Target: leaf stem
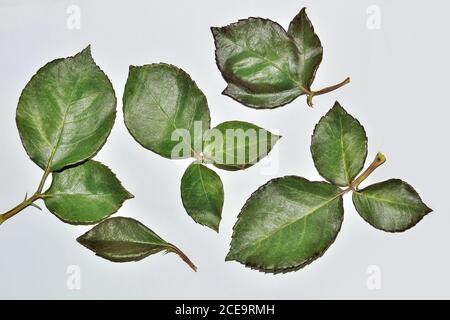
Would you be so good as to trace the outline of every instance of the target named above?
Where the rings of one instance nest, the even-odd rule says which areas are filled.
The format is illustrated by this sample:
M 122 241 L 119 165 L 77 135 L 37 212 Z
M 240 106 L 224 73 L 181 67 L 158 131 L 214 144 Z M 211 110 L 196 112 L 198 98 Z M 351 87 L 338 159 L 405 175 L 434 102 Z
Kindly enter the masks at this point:
M 172 252 L 176 253 L 184 262 L 188 264 L 190 268 L 196 272 L 197 272 L 197 268 L 193 263 L 180 249 L 173 245 L 171 243 L 170 246 L 172 248 Z
M 349 191 L 352 190 L 356 191 L 361 183 L 377 168 L 381 165 L 386 161 L 386 157 L 380 152 L 378 152 L 375 158 L 369 167 L 358 177 L 352 182 L 347 190 Z
M 306 93 L 308 93 L 307 102 L 310 107 L 314 106 L 313 105 L 313 97 L 316 96 L 328 93 L 340 88 L 345 85 L 349 83 L 350 83 L 350 78 L 348 77 L 340 83 L 324 88 L 317 91 L 310 91 Z
M 39 185 L 37 189 L 36 194 L 41 194 L 43 190 L 45 183 L 50 173 L 50 169 L 48 168 L 47 168 L 44 173 L 40 181 Z
M 43 199 L 43 195 L 42 192 L 46 181 L 50 173 L 50 169 L 46 169 L 41 179 L 36 192 L 30 197 L 28 199 L 27 195 L 24 200 L 19 204 L 10 210 L 5 213 L 0 215 L 0 225 L 20 212 L 30 206 L 32 206 L 36 207 L 40 209 L 38 206 L 34 205 L 34 202 L 39 199 Z

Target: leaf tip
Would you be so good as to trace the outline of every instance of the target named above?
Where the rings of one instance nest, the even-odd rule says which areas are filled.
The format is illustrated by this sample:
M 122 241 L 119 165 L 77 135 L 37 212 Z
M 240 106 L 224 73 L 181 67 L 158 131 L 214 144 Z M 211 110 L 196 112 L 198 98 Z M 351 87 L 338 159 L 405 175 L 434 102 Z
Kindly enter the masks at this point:
M 80 53 L 80 55 L 87 55 L 88 57 L 92 57 L 91 50 L 91 44 L 87 45 Z
M 232 253 L 232 249 L 230 249 L 230 250 L 226 256 L 225 259 L 226 262 L 233 261 L 237 260 L 236 259 L 236 256 L 235 258 L 233 251 Z
M 216 27 L 212 26 L 210 27 L 211 33 L 212 33 L 215 38 L 218 33 L 219 33 L 220 27 Z
M 85 246 L 84 235 L 82 235 L 78 237 L 77 236 L 76 240 L 78 243 L 84 246 Z
M 219 231 L 220 227 L 219 229 L 219 224 L 215 225 L 209 227 L 218 234 L 219 234 Z

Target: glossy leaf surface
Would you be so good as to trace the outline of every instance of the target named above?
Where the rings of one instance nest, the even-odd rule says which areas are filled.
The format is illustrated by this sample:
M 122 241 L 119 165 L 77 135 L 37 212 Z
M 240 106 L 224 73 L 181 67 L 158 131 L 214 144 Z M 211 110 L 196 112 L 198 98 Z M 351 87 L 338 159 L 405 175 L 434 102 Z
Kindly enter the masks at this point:
M 206 98 L 188 74 L 175 66 L 164 64 L 152 64 L 139 67 L 131 66 L 123 98 L 124 108 L 124 118 L 127 128 L 135 139 L 146 148 L 166 158 L 172 158 L 174 148 L 180 143 L 180 139 L 173 139 L 174 131 L 178 132 L 180 136 L 188 136 L 189 141 L 184 140 L 187 148 L 186 154 L 177 154 L 176 158 L 187 158 L 193 156 L 196 149 L 201 149 L 201 144 L 196 148 L 194 130 L 196 122 L 200 125 L 200 129 L 204 132 L 208 130 L 210 125 L 210 116 Z
M 321 256 L 334 241 L 339 231 L 343 218 L 343 208 L 341 190 L 335 186 L 324 182 L 312 182 L 300 177 L 289 176 L 272 180 L 257 190 L 247 201 L 242 209 L 234 229 L 230 250 L 226 259 L 239 261 L 249 267 L 267 272 L 286 272 L 300 268 Z
M 223 93 L 246 105 L 257 108 L 272 108 L 282 104 L 286 104 L 302 94 L 300 79 L 301 79 L 298 67 L 301 58 L 298 49 L 293 41 L 281 26 L 270 20 L 258 18 L 251 18 L 220 28 L 212 28 L 216 46 L 216 60 L 223 77 L 230 84 Z
M 176 253 L 192 268 L 196 271 L 196 267 L 190 261 L 178 248 L 162 239 L 154 232 L 138 221 L 131 218 L 120 217 L 116 217 L 105 220 L 83 235 L 78 238 L 77 241 L 94 252 L 99 256 L 114 262 L 121 262 L 138 261 L 143 259 L 150 255 L 163 251 Z
M 211 28 L 215 41 L 217 65 L 228 85 L 222 93 L 247 106 L 258 109 L 275 108 L 289 103 L 302 94 L 308 94 L 308 104 L 312 107 L 312 98 L 316 95 L 324 94 L 337 89 L 350 81 L 348 78 L 339 84 L 317 91 L 311 89 L 317 70 L 322 60 L 323 50 L 321 43 L 306 13 L 304 7 L 290 24 L 287 32 L 277 23 L 267 19 L 253 18 L 244 19 L 224 27 L 215 27 Z
M 311 22 L 306 14 L 306 10 L 304 7 L 297 16 L 291 22 L 288 29 L 288 34 L 294 41 L 300 53 L 300 60 L 299 64 L 302 68 L 300 75 L 301 77 L 301 82 L 306 89 L 310 90 L 318 68 L 322 60 L 323 54 L 323 49 L 319 38 L 315 32 Z
M 43 169 L 49 171 L 57 171 L 67 166 L 79 163 L 95 155 L 105 142 L 112 128 L 116 113 L 116 99 L 112 85 L 104 73 L 95 63 L 91 55 L 89 46 L 85 50 L 72 57 L 54 60 L 43 67 L 35 74 L 23 90 L 18 104 L 16 120 L 22 142 L 30 158 Z
M 260 127 L 250 123 L 241 121 L 229 121 L 220 124 L 211 130 L 205 137 L 203 154 L 207 161 L 214 163 L 214 165 L 222 169 L 229 170 L 239 170 L 247 168 L 256 163 L 268 154 L 276 143 L 281 137 L 270 132 Z
M 390 232 L 399 232 L 407 230 L 417 224 L 424 216 L 433 211 L 425 205 L 416 191 L 410 185 L 403 181 L 398 179 L 391 179 L 386 181 L 374 184 L 358 191 L 353 193 L 353 201 L 356 208 L 360 215 L 370 224 L 376 228 Z
M 47 208 L 60 219 L 67 223 L 76 224 L 91 224 L 99 222 L 117 211 L 122 205 L 124 201 L 133 197 L 122 185 L 113 172 L 106 166 L 96 161 L 90 160 L 82 164 L 53 174 L 53 180 L 50 188 L 45 192 L 44 199 Z
M 312 137 L 311 150 L 314 163 L 321 176 L 327 180 L 339 186 L 348 186 L 362 169 L 364 165 L 367 154 L 367 137 L 364 129 L 358 121 L 350 115 L 336 102 L 334 106 L 319 122 L 316 126 Z
M 184 207 L 193 220 L 198 223 L 206 226 L 218 232 L 221 219 L 224 197 L 223 185 L 219 176 L 212 170 L 201 164 L 193 163 L 187 169 L 182 177 L 181 186 L 181 195 Z

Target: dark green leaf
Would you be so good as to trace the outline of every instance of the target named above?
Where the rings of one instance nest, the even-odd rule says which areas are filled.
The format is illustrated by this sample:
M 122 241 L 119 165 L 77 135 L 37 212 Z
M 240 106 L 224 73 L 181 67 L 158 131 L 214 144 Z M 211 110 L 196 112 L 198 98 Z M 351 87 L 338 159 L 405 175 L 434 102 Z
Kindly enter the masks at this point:
M 348 83 L 349 78 L 338 84 L 316 91 L 311 89 L 317 70 L 322 60 L 323 50 L 320 40 L 316 34 L 312 25 L 306 14 L 306 10 L 302 9 L 300 13 L 291 22 L 287 33 L 279 24 L 270 20 L 259 18 L 250 18 L 219 28 L 211 28 L 215 40 L 217 65 L 228 85 L 222 93 L 247 106 L 259 109 L 279 107 L 289 103 L 302 94 L 308 94 L 307 102 L 311 107 L 313 97 L 333 91 Z
M 192 269 L 196 270 L 196 268 L 188 258 L 178 248 L 162 239 L 158 235 L 141 223 L 131 218 L 120 217 L 116 217 L 105 220 L 83 235 L 76 240 L 89 249 L 93 251 L 99 256 L 114 262 L 121 262 L 138 261 L 143 259 L 150 255 L 163 251 L 177 253 Z
M 201 164 L 193 163 L 187 169 L 182 178 L 181 185 L 181 195 L 184 207 L 193 220 L 202 225 L 205 225 L 218 232 L 220 223 L 224 199 L 223 185 L 219 176 L 212 170 Z
M 339 186 L 348 186 L 362 169 L 367 155 L 367 137 L 364 129 L 358 121 L 350 115 L 336 102 L 334 106 L 319 122 L 316 126 L 312 137 L 311 150 L 313 159 L 316 167 L 320 174 L 327 180 Z
M 248 106 L 256 108 L 272 108 L 289 103 L 298 96 L 304 93 L 301 88 L 302 85 L 299 66 L 301 57 L 296 45 L 281 26 L 270 20 L 258 18 L 251 18 L 220 28 L 212 28 L 212 32 L 215 39 L 217 64 L 224 78 L 230 84 L 223 93 Z
M 280 138 L 280 136 L 273 134 L 266 130 L 250 123 L 239 121 L 229 121 L 223 123 L 212 129 L 205 135 L 203 154 L 207 161 L 211 162 L 218 167 L 227 170 L 238 170 L 247 168 L 251 166 L 267 155 L 271 150 L 275 144 Z
M 48 209 L 59 218 L 65 222 L 73 224 L 92 224 L 100 221 L 117 211 L 122 205 L 124 201 L 133 197 L 129 192 L 125 190 L 115 175 L 109 168 L 102 164 L 92 160 L 90 160 L 78 166 L 68 168 L 60 172 L 53 173 L 53 180 L 51 186 L 44 195 L 44 200 Z
M 167 158 L 187 158 L 193 156 L 196 149 L 201 149 L 201 140 L 200 146 L 196 148 L 194 129 L 195 122 L 200 123 L 200 128 L 204 131 L 208 130 L 210 125 L 210 116 L 206 98 L 188 74 L 175 66 L 164 64 L 152 64 L 139 67 L 131 66 L 123 98 L 125 123 L 130 132 L 137 141 L 146 148 Z M 175 130 L 186 133 L 189 141 L 185 141 L 186 153 L 173 155 L 174 148 L 181 142 L 171 138 Z
M 57 59 L 47 64 L 36 73 L 23 90 L 18 104 L 16 121 L 23 144 L 30 158 L 43 169 L 49 171 L 57 171 L 67 166 L 79 163 L 95 155 L 105 142 L 114 123 L 116 111 L 116 100 L 113 88 L 105 74 L 95 63 L 91 56 L 90 47 L 74 56 L 64 59 Z
M 226 260 L 236 260 L 252 268 L 267 272 L 285 272 L 298 269 L 311 262 L 322 255 L 333 242 L 338 234 L 343 218 L 343 204 L 340 188 L 324 182 L 312 182 L 300 177 L 289 176 L 272 180 L 257 190 L 247 201 L 240 214 L 234 229 L 230 252 L 228 254 Z
M 300 13 L 296 16 L 290 24 L 288 30 L 288 34 L 293 39 L 299 50 L 300 54 L 300 64 L 303 68 L 301 74 L 301 82 L 306 89 L 310 90 L 318 68 L 322 60 L 323 54 L 323 49 L 319 38 L 314 31 L 314 29 L 311 22 L 307 16 L 305 7 L 303 8 Z
M 407 230 L 417 224 L 424 216 L 433 211 L 425 205 L 416 191 L 410 185 L 403 181 L 398 179 L 392 179 L 379 183 L 375 184 L 353 193 L 353 201 L 356 208 L 360 215 L 370 224 L 378 229 L 390 232 L 399 232 Z

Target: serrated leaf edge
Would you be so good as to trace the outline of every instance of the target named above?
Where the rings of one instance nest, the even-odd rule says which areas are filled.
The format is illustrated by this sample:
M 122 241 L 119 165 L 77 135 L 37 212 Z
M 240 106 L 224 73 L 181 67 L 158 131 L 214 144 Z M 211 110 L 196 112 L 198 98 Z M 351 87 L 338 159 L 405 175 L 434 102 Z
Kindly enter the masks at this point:
M 278 268 L 263 268 L 262 266 L 246 262 L 242 262 L 231 258 L 229 258 L 230 251 L 228 253 L 224 261 L 234 261 L 238 262 L 248 268 L 262 272 L 268 274 L 284 274 L 288 272 L 297 271 L 308 265 L 323 256 L 325 253 L 335 241 L 341 229 L 344 219 L 343 197 L 343 193 L 339 193 L 334 199 L 340 198 L 339 205 L 341 206 L 343 214 L 340 222 L 339 227 L 334 238 L 330 242 L 328 246 L 322 251 L 315 255 L 311 257 L 302 263 L 298 265 L 286 266 Z M 305 178 L 293 175 L 288 175 L 281 177 L 272 179 L 260 187 L 250 195 L 243 207 L 238 215 L 237 220 L 232 230 L 232 241 L 235 237 L 235 228 L 244 210 L 248 205 L 253 196 L 261 190 L 266 188 L 270 185 L 279 180 L 282 180 L 286 178 L 298 178 L 303 179 L 310 182 L 330 185 L 330 183 L 323 181 L 311 181 Z M 230 244 L 230 249 L 231 251 L 231 242 Z
M 195 156 L 191 153 L 190 157 L 181 158 L 173 159 L 165 156 L 155 151 L 148 148 L 141 143 L 133 134 L 127 124 L 125 117 L 125 93 L 127 90 L 128 84 L 128 80 L 131 70 L 138 69 L 155 66 L 162 66 L 172 68 L 177 71 L 177 74 L 182 74 L 186 75 L 189 80 L 193 83 L 195 88 L 202 94 L 205 99 L 206 104 L 207 108 L 207 115 L 209 120 L 209 124 L 208 128 L 211 128 L 211 118 L 209 106 L 207 98 L 203 91 L 199 87 L 195 81 L 192 78 L 188 72 L 181 68 L 172 64 L 163 62 L 155 63 L 140 65 L 141 66 L 131 65 L 129 67 L 129 71 L 124 89 L 124 93 L 122 97 L 122 104 L 123 120 L 126 128 L 129 133 L 138 144 L 145 149 L 150 151 L 164 158 L 172 160 L 183 160 L 191 158 L 195 158 Z
M 180 193 L 182 201 L 183 207 L 188 214 L 191 219 L 196 223 L 211 229 L 216 232 L 219 233 L 220 225 L 222 218 L 223 209 L 224 201 L 222 201 L 220 213 L 221 213 L 221 218 L 220 216 L 219 223 L 215 226 L 209 225 L 196 220 L 191 216 L 185 205 L 185 198 L 183 197 L 182 186 L 182 182 L 184 175 L 185 174 L 183 174 L 180 185 Z M 196 164 L 204 167 L 214 173 L 219 179 L 221 183 L 222 181 L 219 175 L 213 170 L 204 165 L 205 164 L 193 162 L 186 168 L 185 172 L 186 172 L 188 168 L 192 165 Z M 224 200 L 224 192 L 223 185 L 222 183 L 221 195 L 222 193 L 222 197 Z
M 359 216 L 366 222 L 374 228 L 382 231 L 395 234 L 396 233 L 401 233 L 407 231 L 412 228 L 416 226 L 422 219 L 430 213 L 434 211 L 433 210 L 425 204 L 417 191 L 408 183 L 403 180 L 396 178 L 392 178 L 387 180 L 375 183 L 357 191 L 353 191 L 352 194 L 352 202 Z M 413 224 L 408 227 L 408 228 L 401 230 L 388 230 L 376 227 L 371 222 L 367 220 L 361 215 L 357 209 L 353 195 L 355 194 L 360 195 L 362 190 L 363 191 L 369 187 L 380 184 L 385 183 L 392 181 L 399 181 L 406 184 L 411 188 L 411 190 L 418 198 L 424 206 L 425 208 L 424 214 L 422 214 L 420 218 Z
M 350 186 L 353 181 L 351 181 L 346 185 L 339 185 L 332 181 L 328 180 L 323 174 L 316 164 L 315 157 L 316 159 L 312 146 L 312 141 L 318 127 L 322 120 L 324 120 L 331 113 L 336 109 L 342 109 L 344 112 L 346 114 L 356 121 L 360 125 L 363 130 L 365 137 L 365 149 L 364 160 L 358 171 L 353 179 L 354 180 L 363 169 L 365 164 L 367 160 L 368 150 L 368 139 L 366 131 L 364 127 L 359 120 L 354 117 L 343 108 L 337 100 L 331 109 L 323 116 L 320 119 L 315 126 L 311 138 L 310 150 L 313 160 L 314 166 L 322 178 L 323 177 L 326 181 L 332 184 L 341 187 L 346 187 Z
M 28 84 L 30 82 L 37 77 L 40 72 L 50 65 L 64 60 L 69 58 L 73 58 L 87 53 L 90 58 L 95 66 L 105 77 L 107 81 L 112 89 L 113 94 L 115 103 L 114 104 L 114 110 L 112 122 L 112 125 L 107 134 L 105 139 L 96 152 L 90 156 L 86 158 L 76 162 L 70 163 L 63 168 L 58 171 L 60 171 L 64 169 L 84 162 L 95 157 L 103 147 L 106 143 L 109 137 L 114 126 L 117 115 L 117 97 L 112 83 L 107 75 L 97 64 L 93 58 L 91 52 L 91 45 L 88 45 L 86 48 L 74 55 L 63 58 L 58 58 L 46 63 L 46 64 L 37 70 L 33 75 L 22 90 L 16 110 L 19 105 L 22 98 L 23 92 Z M 46 170 L 50 168 L 43 168 L 36 163 L 32 158 L 25 146 L 24 141 L 21 135 L 19 134 L 20 139 L 23 147 L 29 158 L 35 163 L 42 169 Z M 17 127 L 17 111 L 15 116 L 16 126 Z
M 126 201 L 134 198 L 134 195 L 129 192 L 122 184 L 122 183 L 118 178 L 116 174 L 106 165 L 98 161 L 90 159 L 83 162 L 77 165 L 83 165 L 85 162 L 90 161 L 97 163 L 107 168 L 111 173 L 117 180 L 120 185 L 126 192 L 126 196 L 121 199 L 118 204 L 117 209 L 112 212 L 106 216 L 99 220 L 91 220 L 83 222 L 77 222 L 65 219 L 56 213 L 51 210 L 46 206 L 48 211 L 58 218 L 62 222 L 72 225 L 91 225 L 95 224 L 100 223 L 111 217 L 113 214 L 117 213 Z M 53 180 L 50 186 L 44 193 L 43 198 L 45 204 L 45 198 L 48 197 L 48 193 L 53 186 L 54 181 Z M 67 166 L 65 169 L 58 171 L 55 173 L 61 172 L 65 170 L 71 168 Z M 72 166 L 73 168 L 77 166 Z
M 240 19 L 238 21 L 230 23 L 224 26 L 218 27 L 211 26 L 210 29 L 213 36 L 215 48 L 215 63 L 221 74 L 223 79 L 227 83 L 227 87 L 221 92 L 221 94 L 229 97 L 235 101 L 248 107 L 254 109 L 271 109 L 269 110 L 279 108 L 291 103 L 300 96 L 306 94 L 299 87 L 299 95 L 284 103 L 273 107 L 265 106 L 267 107 L 257 107 L 251 104 L 244 102 L 240 101 L 235 97 L 227 93 L 228 83 L 230 82 L 220 67 L 218 59 L 217 44 L 218 44 L 217 37 L 217 33 L 222 29 L 232 28 L 239 26 L 243 23 L 248 21 L 257 20 L 273 23 L 282 29 L 286 34 L 289 40 L 293 43 L 298 52 L 298 48 L 293 39 L 288 35 L 287 30 L 283 27 L 277 22 L 267 18 L 257 17 L 251 17 Z M 242 86 L 235 85 L 242 89 Z

